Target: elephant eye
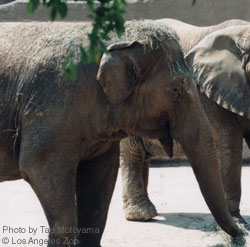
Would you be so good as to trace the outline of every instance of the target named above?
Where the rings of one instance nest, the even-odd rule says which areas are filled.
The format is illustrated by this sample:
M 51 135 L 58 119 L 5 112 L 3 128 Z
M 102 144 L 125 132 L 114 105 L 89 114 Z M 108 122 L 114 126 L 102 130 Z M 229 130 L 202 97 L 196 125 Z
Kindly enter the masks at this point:
M 136 83 L 137 79 L 138 79 L 136 66 L 133 64 L 132 67 L 134 80 Z
M 137 82 L 138 78 L 136 66 L 133 64 L 131 67 L 131 64 L 129 69 L 128 67 L 128 71 L 127 69 L 129 75 L 128 75 L 131 79 L 132 81 Z

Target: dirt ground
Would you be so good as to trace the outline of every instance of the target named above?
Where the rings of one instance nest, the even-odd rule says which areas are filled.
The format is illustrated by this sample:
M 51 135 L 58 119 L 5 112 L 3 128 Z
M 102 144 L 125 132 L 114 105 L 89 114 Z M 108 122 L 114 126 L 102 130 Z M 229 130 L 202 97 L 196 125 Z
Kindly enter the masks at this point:
M 201 195 L 192 171 L 189 167 L 173 168 L 150 168 L 149 194 L 156 206 L 159 214 L 153 221 L 143 223 L 137 222 L 129 222 L 125 220 L 122 209 L 121 192 L 121 179 L 119 175 L 110 209 L 107 224 L 102 241 L 102 247 L 213 247 L 231 247 L 250 246 L 250 236 L 246 236 L 244 241 L 237 243 L 232 242 L 226 234 L 215 232 L 213 225 L 213 219 Z M 47 230 L 48 225 L 39 202 L 29 185 L 25 182 L 21 180 L 13 182 L 5 182 L 0 184 L 0 192 L 1 196 L 0 203 L 0 247 L 9 247 L 18 246 L 31 247 L 46 246 Z M 243 193 L 242 197 L 241 210 L 244 217 L 250 225 L 250 167 L 243 167 L 242 180 Z

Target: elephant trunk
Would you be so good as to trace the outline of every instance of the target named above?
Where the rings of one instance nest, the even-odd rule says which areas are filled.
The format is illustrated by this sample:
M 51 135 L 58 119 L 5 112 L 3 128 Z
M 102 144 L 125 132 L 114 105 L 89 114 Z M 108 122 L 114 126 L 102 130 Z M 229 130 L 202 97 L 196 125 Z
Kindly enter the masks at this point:
M 178 114 L 175 118 L 174 124 L 170 129 L 173 137 L 180 143 L 186 154 L 190 162 L 204 198 L 215 219 L 224 231 L 234 237 L 242 233 L 233 220 L 230 214 L 226 203 L 220 170 L 219 162 L 217 156 L 214 139 L 208 119 L 201 105 L 197 99 L 192 101 L 190 98 L 191 92 L 188 101 L 184 100 L 180 106 L 182 109 L 185 104 L 186 111 L 181 110 L 182 114 Z M 198 97 L 197 92 L 193 97 Z

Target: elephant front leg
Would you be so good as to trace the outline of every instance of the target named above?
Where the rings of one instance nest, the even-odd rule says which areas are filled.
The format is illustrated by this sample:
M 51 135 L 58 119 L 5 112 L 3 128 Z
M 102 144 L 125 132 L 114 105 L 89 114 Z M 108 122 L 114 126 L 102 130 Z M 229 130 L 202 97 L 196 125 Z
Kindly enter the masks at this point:
M 130 137 L 125 139 L 121 143 L 121 154 L 120 163 L 122 179 L 123 189 L 123 207 L 125 214 L 126 220 L 137 221 L 144 221 L 149 220 L 156 216 L 157 212 L 155 207 L 148 197 L 147 187 L 148 183 L 149 169 L 149 165 L 150 157 L 146 153 L 144 149 L 141 145 L 137 137 Z
M 53 152 L 41 153 L 41 150 L 35 150 L 31 147 L 22 148 L 22 152 L 20 166 L 21 173 L 23 177 L 32 187 L 40 201 L 46 215 L 49 224 L 50 230 L 48 243 L 47 247 L 73 247 L 75 242 L 77 223 L 77 212 L 75 196 L 76 176 L 77 162 L 73 158 L 72 152 L 69 151 L 62 148 L 65 152 Z
M 242 146 L 243 138 L 241 133 L 236 133 L 236 136 L 234 130 L 234 133 L 225 133 L 221 132 L 220 141 L 221 139 L 220 145 L 222 146 L 218 149 L 221 150 L 221 169 L 224 188 L 226 197 L 228 204 L 229 210 L 231 214 L 236 220 L 245 225 L 247 225 L 246 221 L 242 217 L 240 214 L 240 210 L 241 188 L 241 173 L 242 151 Z
M 77 174 L 77 196 L 78 218 L 78 225 L 79 233 L 77 241 L 77 246 L 82 247 L 100 247 L 100 242 L 105 226 L 109 207 L 116 181 L 119 167 L 119 143 L 115 143 L 109 151 L 91 161 L 86 162 L 80 162 Z

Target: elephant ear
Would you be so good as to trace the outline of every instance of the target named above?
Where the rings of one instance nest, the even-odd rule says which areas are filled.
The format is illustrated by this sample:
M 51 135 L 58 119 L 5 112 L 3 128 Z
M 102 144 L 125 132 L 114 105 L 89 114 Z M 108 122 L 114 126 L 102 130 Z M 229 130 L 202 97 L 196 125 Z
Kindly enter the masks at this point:
M 109 101 L 113 105 L 117 105 L 131 95 L 134 89 L 136 82 L 140 76 L 141 67 L 138 63 L 138 56 L 137 51 L 139 46 L 143 46 L 140 42 L 136 41 L 130 42 L 120 42 L 113 44 L 108 47 L 109 54 L 103 54 L 101 59 L 99 68 L 97 78 L 101 86 Z
M 224 108 L 230 111 L 246 117 L 250 119 L 250 86 L 248 78 L 249 67 L 248 64 L 249 57 L 244 50 L 240 48 L 234 38 L 230 37 L 230 34 L 226 34 L 222 31 L 216 32 L 206 37 L 187 54 L 185 58 L 188 65 L 192 71 L 201 92 L 205 94 L 209 98 Z

